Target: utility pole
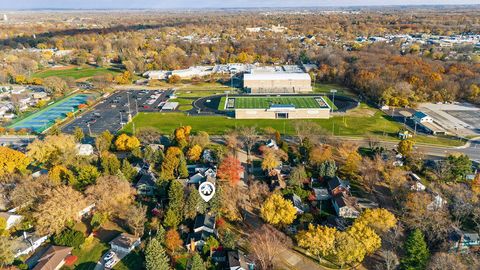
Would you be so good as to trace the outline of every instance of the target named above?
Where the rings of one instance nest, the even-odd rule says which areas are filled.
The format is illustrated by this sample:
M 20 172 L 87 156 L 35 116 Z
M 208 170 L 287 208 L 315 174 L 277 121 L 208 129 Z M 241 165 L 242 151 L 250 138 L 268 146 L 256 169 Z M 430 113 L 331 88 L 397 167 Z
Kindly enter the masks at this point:
M 138 115 L 138 103 L 137 99 L 135 99 L 136 111 L 136 115 Z
M 89 122 L 87 125 L 89 132 L 89 136 L 92 137 L 92 134 Z
M 335 93 L 338 91 L 335 89 L 331 89 L 330 91 L 333 95 L 332 105 L 331 107 L 331 111 L 333 114 L 333 106 L 336 106 L 334 105 L 335 99 Z
M 415 137 L 416 136 L 417 128 L 417 123 L 418 122 L 414 121 L 415 125 L 414 132 Z
M 135 122 L 132 122 L 132 126 L 133 130 L 131 131 L 133 131 L 133 135 L 135 135 L 136 131 L 135 130 Z
M 130 122 L 132 120 L 131 109 L 130 100 L 129 95 L 130 97 L 128 90 L 127 92 L 127 96 L 128 112 L 128 121 L 126 122 Z

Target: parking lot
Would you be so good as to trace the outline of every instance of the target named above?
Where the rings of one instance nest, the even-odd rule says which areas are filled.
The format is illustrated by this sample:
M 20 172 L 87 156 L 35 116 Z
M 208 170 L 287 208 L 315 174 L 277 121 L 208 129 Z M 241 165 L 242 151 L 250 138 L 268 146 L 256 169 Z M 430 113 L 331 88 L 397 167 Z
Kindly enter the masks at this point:
M 462 136 L 473 135 L 480 135 L 480 108 L 468 103 L 460 103 L 456 102 L 452 104 L 437 104 L 429 103 L 421 104 L 419 109 L 432 117 L 436 123 L 452 134 L 457 134 Z
M 91 110 L 78 117 L 63 127 L 62 131 L 66 133 L 73 133 L 76 126 L 82 128 L 85 134 L 98 134 L 106 130 L 115 133 L 128 123 L 129 117 L 133 117 L 139 112 L 148 112 L 161 111 L 164 104 L 174 92 L 173 90 L 122 90 L 114 93 L 102 100 Z

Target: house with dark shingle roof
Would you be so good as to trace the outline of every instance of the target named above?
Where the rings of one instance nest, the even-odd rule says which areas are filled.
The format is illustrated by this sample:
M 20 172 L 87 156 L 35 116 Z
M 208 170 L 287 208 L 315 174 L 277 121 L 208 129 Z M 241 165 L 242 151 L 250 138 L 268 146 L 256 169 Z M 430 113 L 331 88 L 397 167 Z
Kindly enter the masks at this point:
M 61 269 L 65 263 L 65 259 L 70 255 L 73 249 L 72 247 L 56 246 L 50 246 L 41 256 L 38 261 L 38 262 L 32 270 L 54 270 Z
M 195 219 L 193 228 L 193 232 L 188 234 L 186 245 L 188 249 L 193 249 L 194 246 L 197 249 L 201 249 L 205 243 L 206 240 L 211 236 L 216 237 L 215 220 L 215 216 L 208 214 L 198 214 Z

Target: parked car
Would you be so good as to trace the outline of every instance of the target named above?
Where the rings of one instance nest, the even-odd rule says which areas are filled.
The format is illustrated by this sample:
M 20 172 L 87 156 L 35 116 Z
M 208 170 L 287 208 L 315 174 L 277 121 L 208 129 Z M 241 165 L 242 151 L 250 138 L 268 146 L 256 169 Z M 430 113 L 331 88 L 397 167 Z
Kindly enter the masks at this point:
M 115 260 L 117 259 L 113 258 L 112 259 L 106 262 L 105 264 L 105 268 L 109 268 L 108 269 L 113 267 L 117 261 Z
M 111 251 L 107 252 L 104 256 L 104 259 L 106 262 L 112 260 L 114 258 L 115 254 L 113 251 Z

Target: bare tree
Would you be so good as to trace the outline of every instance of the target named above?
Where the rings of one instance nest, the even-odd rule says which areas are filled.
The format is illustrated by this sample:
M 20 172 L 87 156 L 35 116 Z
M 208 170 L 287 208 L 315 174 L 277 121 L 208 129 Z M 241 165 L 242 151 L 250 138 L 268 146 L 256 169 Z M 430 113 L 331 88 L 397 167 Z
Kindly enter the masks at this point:
M 316 138 L 322 133 L 321 130 L 322 130 L 316 123 L 308 121 L 299 121 L 294 123 L 294 127 L 296 136 L 299 142 L 299 145 L 303 145 L 303 142 L 304 144 L 306 138 Z
M 245 147 L 247 152 L 247 158 L 250 163 L 251 161 L 251 152 L 254 146 L 258 139 L 258 134 L 256 129 L 257 128 L 253 126 L 251 127 L 243 127 L 239 129 L 239 137 L 242 143 Z
M 131 205 L 127 210 L 125 213 L 125 220 L 128 226 L 134 235 L 139 236 L 143 235 L 145 222 L 146 222 L 146 213 L 147 209 L 146 206 L 137 206 Z
M 250 236 L 250 241 L 252 253 L 260 269 L 266 270 L 275 268 L 275 264 L 274 260 L 277 256 L 280 253 L 291 245 L 291 239 L 282 233 L 271 226 L 267 225 L 263 225 L 261 228 L 257 228 Z
M 238 135 L 236 131 L 232 131 L 224 135 L 224 138 L 226 146 L 232 151 L 232 155 L 233 153 L 236 157 L 236 152 L 240 143 L 239 140 Z
M 433 255 L 427 267 L 428 270 L 440 270 L 449 269 L 462 270 L 466 270 L 467 268 L 462 262 L 458 256 L 457 254 L 451 253 L 438 252 Z
M 382 266 L 378 266 L 378 269 L 387 270 L 394 270 L 399 265 L 399 261 L 397 256 L 395 253 L 395 252 L 388 250 L 383 250 L 379 253 L 382 258 L 384 262 L 384 265 Z

